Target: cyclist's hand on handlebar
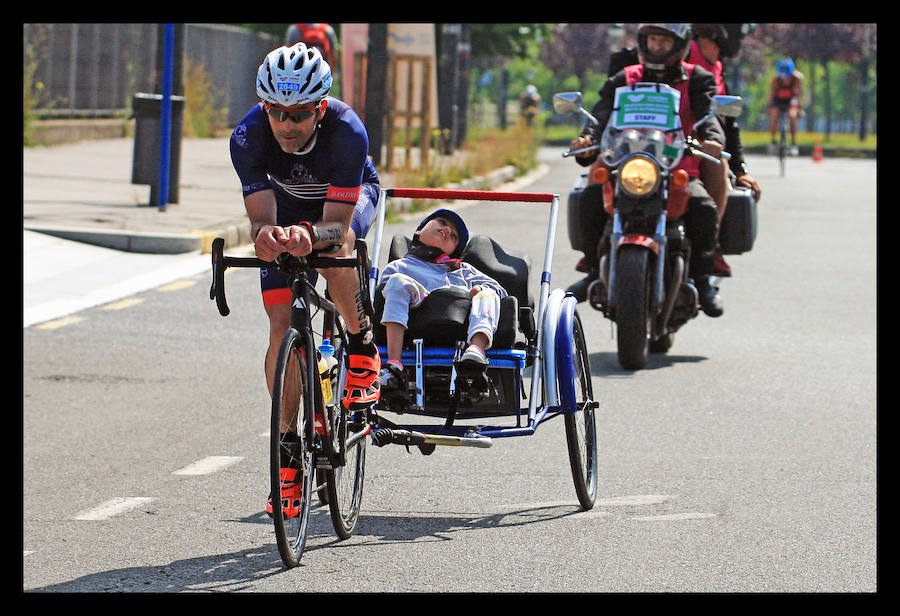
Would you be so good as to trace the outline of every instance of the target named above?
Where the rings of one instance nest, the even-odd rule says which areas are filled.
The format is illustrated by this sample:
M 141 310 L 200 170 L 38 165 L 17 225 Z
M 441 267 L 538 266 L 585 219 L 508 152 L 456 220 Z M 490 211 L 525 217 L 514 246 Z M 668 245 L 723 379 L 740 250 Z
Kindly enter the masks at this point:
M 285 252 L 283 244 L 287 237 L 283 228 L 279 226 L 269 225 L 264 225 L 259 228 L 254 243 L 254 247 L 257 258 L 270 262 L 275 260 L 281 253 Z
M 312 250 L 313 243 L 308 230 L 305 226 L 294 225 L 283 228 L 284 234 L 284 238 L 281 242 L 282 246 L 281 251 L 300 257 L 309 255 Z

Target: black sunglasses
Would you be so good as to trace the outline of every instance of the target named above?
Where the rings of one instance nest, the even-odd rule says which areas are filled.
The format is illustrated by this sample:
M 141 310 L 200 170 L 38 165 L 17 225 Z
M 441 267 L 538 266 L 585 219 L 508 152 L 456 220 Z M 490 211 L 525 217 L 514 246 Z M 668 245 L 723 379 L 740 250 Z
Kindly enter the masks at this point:
M 320 107 L 304 108 L 289 110 L 272 106 L 266 103 L 264 107 L 269 116 L 279 122 L 283 122 L 288 119 L 295 123 L 299 123 L 304 121 L 311 117 Z

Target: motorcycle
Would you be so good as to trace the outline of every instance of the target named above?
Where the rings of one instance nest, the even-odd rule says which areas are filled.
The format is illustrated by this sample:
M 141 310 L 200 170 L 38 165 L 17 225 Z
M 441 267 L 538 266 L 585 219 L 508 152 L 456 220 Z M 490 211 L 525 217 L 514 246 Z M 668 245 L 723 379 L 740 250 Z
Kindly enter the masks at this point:
M 623 369 L 634 370 L 645 368 L 650 352 L 663 353 L 671 349 L 676 331 L 699 313 L 699 295 L 689 272 L 691 246 L 681 217 L 687 208 L 689 175 L 677 166 L 684 156 L 698 156 L 719 163 L 716 159 L 702 152 L 699 142 L 692 136 L 686 137 L 677 114 L 677 94 L 667 93 L 665 85 L 637 83 L 617 94 L 616 111 L 604 131 L 600 143 L 577 150 L 563 152 L 563 158 L 592 150 L 601 151 L 597 161 L 580 179 L 569 199 L 569 233 L 573 248 L 584 251 L 586 247 L 579 245 L 580 229 L 576 212 L 579 190 L 590 181 L 603 185 L 604 207 L 611 216 L 597 248 L 600 255 L 600 277 L 588 287 L 587 298 L 590 305 L 616 323 L 618 360 Z M 554 95 L 554 107 L 559 114 L 581 114 L 596 125 L 598 121 L 583 108 L 581 92 L 567 92 Z M 709 113 L 695 123 L 690 132 L 713 115 L 739 116 L 742 108 L 741 97 L 720 95 L 715 97 Z M 652 101 L 653 95 L 661 92 L 670 98 Z M 628 95 L 636 104 L 629 107 Z

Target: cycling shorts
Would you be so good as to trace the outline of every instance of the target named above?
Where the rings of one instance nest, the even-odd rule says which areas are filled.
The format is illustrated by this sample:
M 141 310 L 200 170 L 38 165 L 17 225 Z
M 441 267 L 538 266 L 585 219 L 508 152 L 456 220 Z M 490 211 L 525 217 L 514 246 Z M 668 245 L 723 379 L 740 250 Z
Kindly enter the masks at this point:
M 351 222 L 351 226 L 358 240 L 365 238 L 373 223 L 380 193 L 380 184 L 364 183 L 361 187 L 359 197 L 356 204 Z M 265 306 L 290 303 L 292 297 L 289 277 L 281 271 L 260 268 L 260 279 L 263 302 Z M 306 220 L 310 222 L 319 222 L 306 218 L 299 218 L 290 223 L 282 220 L 281 212 L 279 212 L 278 221 L 279 225 L 284 226 Z M 317 272 L 311 272 L 308 276 L 311 283 L 315 284 L 317 277 Z
M 783 99 L 775 98 L 772 103 L 771 107 L 783 112 L 788 112 L 790 109 L 792 99 Z

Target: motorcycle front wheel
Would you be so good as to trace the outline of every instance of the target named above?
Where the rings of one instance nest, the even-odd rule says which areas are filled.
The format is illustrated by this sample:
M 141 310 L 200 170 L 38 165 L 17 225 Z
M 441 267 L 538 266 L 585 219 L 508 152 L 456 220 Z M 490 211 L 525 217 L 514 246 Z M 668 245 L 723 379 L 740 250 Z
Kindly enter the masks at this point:
M 652 329 L 650 305 L 651 284 L 649 251 L 641 247 L 624 245 L 616 256 L 616 318 L 618 359 L 621 366 L 627 370 L 639 370 L 646 366 Z

